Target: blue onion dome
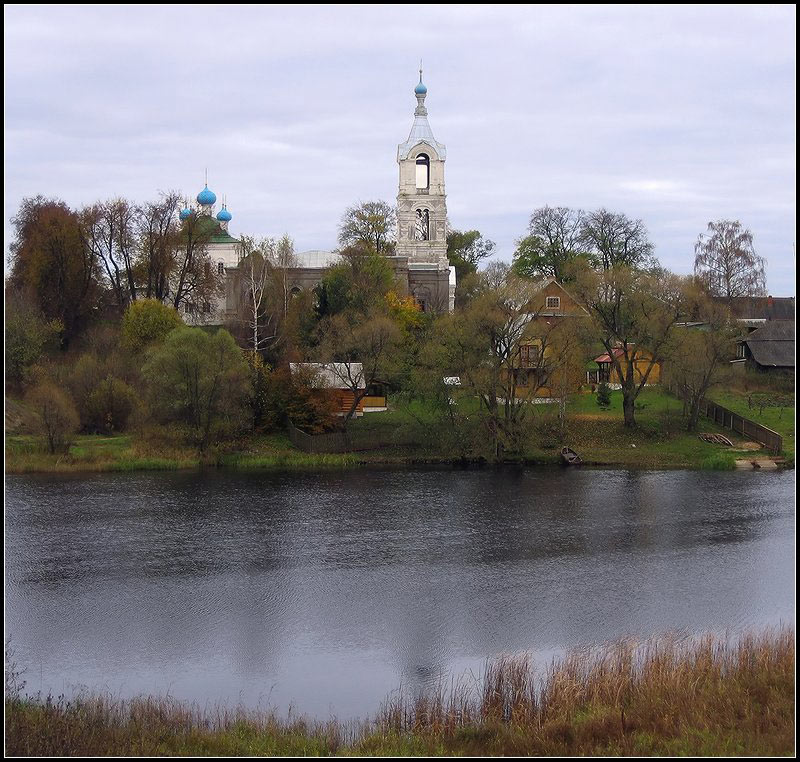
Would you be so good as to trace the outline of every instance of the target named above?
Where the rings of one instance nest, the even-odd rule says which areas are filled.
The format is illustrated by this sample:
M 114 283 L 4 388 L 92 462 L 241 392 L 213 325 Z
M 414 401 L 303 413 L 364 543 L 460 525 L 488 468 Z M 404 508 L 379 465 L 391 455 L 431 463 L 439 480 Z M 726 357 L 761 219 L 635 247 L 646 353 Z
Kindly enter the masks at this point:
M 198 194 L 197 198 L 197 202 L 202 205 L 212 205 L 216 203 L 217 197 L 206 185 L 202 191 Z
M 416 95 L 425 95 L 427 92 L 427 88 L 424 84 L 420 78 L 420 81 L 415 88 L 414 91 Z
M 180 220 L 186 220 L 187 218 L 191 216 L 192 210 L 187 207 L 180 211 L 179 216 Z
M 218 221 L 223 222 L 229 222 L 232 218 L 232 216 L 224 204 L 223 207 L 217 215 L 216 217 Z

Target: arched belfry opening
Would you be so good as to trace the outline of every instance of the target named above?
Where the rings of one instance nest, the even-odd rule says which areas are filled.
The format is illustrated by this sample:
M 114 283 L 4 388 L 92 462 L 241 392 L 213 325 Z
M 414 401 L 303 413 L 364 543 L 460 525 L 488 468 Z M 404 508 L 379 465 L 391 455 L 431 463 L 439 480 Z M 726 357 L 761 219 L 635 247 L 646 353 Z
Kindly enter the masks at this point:
M 427 190 L 430 186 L 430 159 L 428 155 L 423 152 L 416 157 L 416 188 L 419 190 Z

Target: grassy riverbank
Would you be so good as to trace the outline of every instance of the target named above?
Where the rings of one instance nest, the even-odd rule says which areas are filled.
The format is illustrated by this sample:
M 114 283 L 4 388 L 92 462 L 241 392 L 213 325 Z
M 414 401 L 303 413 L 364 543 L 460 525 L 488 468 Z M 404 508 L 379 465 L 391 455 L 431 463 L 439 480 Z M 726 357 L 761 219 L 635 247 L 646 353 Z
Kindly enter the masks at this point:
M 50 472 L 55 473 L 110 471 L 195 469 L 203 465 L 212 467 L 292 469 L 345 468 L 380 464 L 449 463 L 458 458 L 458 453 L 444 451 L 437 443 L 424 447 L 388 447 L 366 452 L 309 455 L 293 447 L 285 433 L 274 433 L 237 442 L 201 456 L 192 448 L 140 439 L 136 435 L 106 436 L 79 435 L 67 454 L 53 455 L 43 452 L 35 437 L 28 435 L 6 436 L 6 470 L 10 473 Z M 681 402 L 656 387 L 642 392 L 637 402 L 637 428 L 627 430 L 622 423 L 621 393 L 612 393 L 610 406 L 604 410 L 597 406 L 594 395 L 582 394 L 570 399 L 563 440 L 581 454 L 586 464 L 632 468 L 651 468 L 733 469 L 737 454 L 721 446 L 702 442 L 695 433 L 686 433 Z M 517 461 L 534 464 L 558 464 L 561 439 L 552 405 L 540 405 L 532 412 L 531 425 L 535 427 L 549 420 L 549 432 L 531 437 L 531 443 Z M 400 427 L 424 426 L 424 410 L 396 405 L 386 412 L 370 414 L 351 424 L 356 430 L 384 433 L 387 442 Z M 698 431 L 722 431 L 714 423 L 702 417 Z M 724 432 L 739 446 L 743 441 L 729 431 Z
M 794 459 L 795 451 L 795 408 L 793 404 L 787 405 L 776 404 L 776 401 L 792 401 L 791 395 L 768 392 L 751 392 L 731 390 L 715 390 L 711 396 L 714 401 L 740 415 L 775 431 L 783 437 L 783 453 L 787 458 Z
M 219 709 L 203 710 L 166 699 L 148 698 L 126 701 L 98 696 L 69 700 L 6 698 L 6 754 L 14 756 L 329 755 L 435 755 L 545 755 L 549 756 L 616 755 L 722 756 L 733 755 L 792 755 L 794 747 L 794 632 L 785 630 L 742 639 L 737 645 L 710 639 L 690 645 L 672 640 L 653 641 L 637 648 L 625 643 L 572 655 L 538 675 L 524 657 L 504 658 L 490 663 L 479 681 L 464 681 L 415 699 L 391 699 L 372 720 L 349 724 L 282 719 L 273 714 Z

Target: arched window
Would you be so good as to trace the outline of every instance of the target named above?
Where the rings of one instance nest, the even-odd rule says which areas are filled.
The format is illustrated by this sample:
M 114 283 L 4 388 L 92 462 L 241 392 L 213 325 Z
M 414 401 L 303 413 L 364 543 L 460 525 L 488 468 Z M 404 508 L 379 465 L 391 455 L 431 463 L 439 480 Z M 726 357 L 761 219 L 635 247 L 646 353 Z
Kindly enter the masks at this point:
M 429 157 L 425 154 L 419 154 L 416 159 L 416 189 L 425 189 L 429 188 L 429 182 L 430 162 Z
M 429 211 L 426 209 L 417 209 L 416 212 L 415 240 L 426 241 L 430 240 L 430 226 Z

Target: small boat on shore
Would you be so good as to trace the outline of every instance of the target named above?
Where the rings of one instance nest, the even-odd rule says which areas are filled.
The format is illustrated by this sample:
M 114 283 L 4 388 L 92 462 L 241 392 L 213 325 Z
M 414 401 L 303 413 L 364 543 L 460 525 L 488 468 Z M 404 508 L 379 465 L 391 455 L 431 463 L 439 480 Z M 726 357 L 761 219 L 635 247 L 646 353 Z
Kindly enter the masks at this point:
M 575 451 L 568 447 L 564 446 L 561 451 L 561 457 L 564 464 L 569 465 L 582 465 L 582 460 L 578 454 Z

